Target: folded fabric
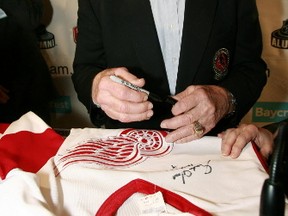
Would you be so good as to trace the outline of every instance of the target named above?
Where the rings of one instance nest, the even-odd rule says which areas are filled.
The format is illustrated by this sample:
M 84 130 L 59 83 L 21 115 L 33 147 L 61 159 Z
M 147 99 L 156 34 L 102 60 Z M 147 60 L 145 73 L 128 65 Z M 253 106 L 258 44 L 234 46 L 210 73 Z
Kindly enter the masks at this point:
M 28 113 L 24 115 L 18 120 L 14 122 L 9 125 L 3 125 L 3 127 L 8 126 L 4 133 L 1 135 L 0 144 L 0 175 L 1 179 L 5 179 L 6 176 L 9 171 L 15 168 L 22 169 L 23 171 L 34 172 L 36 173 L 47 161 L 50 157 L 54 156 L 61 144 L 63 143 L 64 139 L 51 128 L 40 118 L 32 112 L 28 112 Z
M 221 156 L 221 140 L 216 137 L 207 137 L 183 144 L 175 144 L 165 142 L 166 131 L 131 129 L 104 129 L 86 128 L 84 129 L 73 129 L 59 149 L 56 155 L 47 162 L 36 175 L 41 179 L 40 187 L 45 188 L 43 195 L 49 202 L 50 207 L 56 215 L 98 215 L 105 212 L 110 216 L 117 212 L 117 216 L 141 215 L 141 212 L 135 203 L 146 195 L 147 190 L 143 187 L 155 188 L 148 193 L 156 193 L 160 187 L 169 194 L 181 197 L 186 201 L 177 198 L 178 204 L 184 208 L 175 209 L 176 198 L 172 201 L 163 199 L 169 208 L 166 213 L 175 214 L 180 212 L 187 206 L 191 206 L 188 213 L 196 215 L 206 215 L 210 214 L 220 216 L 228 215 L 239 216 L 257 215 L 259 210 L 260 194 L 264 180 L 268 178 L 266 167 L 259 159 L 259 154 L 250 142 L 237 160 Z M 149 182 L 139 187 L 134 187 L 132 182 Z
M 268 178 L 266 165 L 259 160 L 259 153 L 251 142 L 246 146 L 239 158 L 233 159 L 221 155 L 221 140 L 216 137 L 206 137 L 183 144 L 175 144 L 165 142 L 166 131 L 131 129 L 107 129 L 86 128 L 82 129 L 73 129 L 58 150 L 36 174 L 14 169 L 0 185 L 0 203 L 1 215 L 8 216 L 24 213 L 28 215 L 40 215 L 83 216 L 100 215 L 111 216 L 117 214 L 117 216 L 187 215 L 242 216 L 253 216 L 259 214 L 259 207 L 261 190 L 264 180 Z M 142 209 L 139 200 L 144 201 L 143 206 L 147 204 L 147 196 L 153 196 L 162 192 L 165 207 L 154 206 Z M 19 193 L 13 193 L 13 186 L 18 188 Z

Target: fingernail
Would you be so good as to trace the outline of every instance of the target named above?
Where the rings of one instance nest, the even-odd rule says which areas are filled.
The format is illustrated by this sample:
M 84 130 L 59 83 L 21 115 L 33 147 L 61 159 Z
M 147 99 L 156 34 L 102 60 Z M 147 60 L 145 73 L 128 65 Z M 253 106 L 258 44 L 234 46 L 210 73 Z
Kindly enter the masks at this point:
M 161 123 L 160 126 L 162 128 L 166 128 L 167 124 L 166 126 L 166 123 Z
M 153 111 L 151 110 L 149 110 L 147 114 L 147 118 L 149 118 L 153 115 Z
M 151 103 L 148 104 L 148 109 L 152 109 L 153 108 L 153 104 Z
M 168 143 L 171 143 L 172 141 L 173 140 L 169 137 L 165 137 L 165 141 Z

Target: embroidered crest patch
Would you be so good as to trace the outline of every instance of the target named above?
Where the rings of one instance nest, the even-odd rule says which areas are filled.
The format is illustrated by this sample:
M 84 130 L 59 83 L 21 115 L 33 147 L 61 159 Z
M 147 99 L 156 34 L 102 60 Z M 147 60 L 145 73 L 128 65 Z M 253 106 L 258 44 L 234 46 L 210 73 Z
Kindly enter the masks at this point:
M 225 48 L 221 48 L 215 53 L 213 61 L 213 65 L 214 73 L 215 73 L 214 77 L 216 80 L 220 80 L 224 78 L 227 74 L 228 72 L 228 68 L 230 59 L 230 55 L 228 50 Z

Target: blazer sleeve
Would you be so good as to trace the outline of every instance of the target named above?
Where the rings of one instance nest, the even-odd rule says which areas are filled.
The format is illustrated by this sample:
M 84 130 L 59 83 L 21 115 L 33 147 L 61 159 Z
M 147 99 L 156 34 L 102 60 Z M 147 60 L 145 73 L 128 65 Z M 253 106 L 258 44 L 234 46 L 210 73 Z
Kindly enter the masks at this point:
M 236 108 L 238 120 L 242 118 L 256 102 L 260 96 L 263 89 L 267 81 L 267 66 L 261 57 L 262 49 L 262 35 L 259 20 L 256 2 L 255 0 L 240 0 L 238 3 L 238 10 L 237 21 L 238 25 L 236 39 L 236 44 L 232 63 L 232 67 L 228 78 L 223 80 L 220 84 L 223 87 L 229 90 L 237 99 L 237 106 Z
M 97 7 L 97 2 L 95 1 L 91 4 L 90 0 L 79 0 L 78 3 L 78 21 L 77 19 L 78 35 L 75 55 L 73 63 L 73 70 L 72 79 L 79 101 L 83 103 L 87 109 L 90 115 L 92 122 L 97 126 L 102 125 L 106 116 L 102 110 L 98 108 L 93 104 L 91 95 L 91 91 L 93 79 L 95 75 L 107 67 L 101 34 L 101 28 L 100 23 L 96 15 L 95 11 L 95 7 Z

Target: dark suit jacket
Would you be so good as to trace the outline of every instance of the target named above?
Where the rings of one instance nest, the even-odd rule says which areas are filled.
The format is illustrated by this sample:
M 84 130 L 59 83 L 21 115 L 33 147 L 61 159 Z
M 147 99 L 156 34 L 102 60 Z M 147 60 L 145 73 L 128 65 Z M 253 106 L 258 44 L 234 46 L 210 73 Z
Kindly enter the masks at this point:
M 237 99 L 237 117 L 231 122 L 231 118 L 225 119 L 221 126 L 217 126 L 217 131 L 233 126 L 245 115 L 258 98 L 266 81 L 266 65 L 261 58 L 262 41 L 257 9 L 255 0 L 186 0 L 185 16 L 176 92 L 180 92 L 190 85 L 219 85 L 229 90 Z M 91 111 L 91 85 L 93 77 L 100 71 L 106 68 L 125 66 L 137 76 L 145 78 L 146 83 L 145 88 L 153 92 L 165 95 L 169 93 L 167 77 L 151 9 L 149 0 L 79 0 L 78 23 L 79 32 L 74 63 L 74 73 L 72 77 L 79 99 L 87 108 L 92 116 L 92 120 L 97 125 L 101 122 L 95 122 L 94 116 L 99 117 L 100 109 Z M 109 128 L 125 127 L 158 128 L 160 120 L 170 115 L 170 107 L 154 104 L 156 114 L 152 121 L 157 120 L 151 125 L 151 121 L 131 124 L 122 124 L 118 122 L 105 119 L 105 125 Z M 215 79 L 215 69 L 216 64 L 214 59 L 221 47 L 227 49 L 226 57 L 229 57 L 228 74 L 220 80 Z

